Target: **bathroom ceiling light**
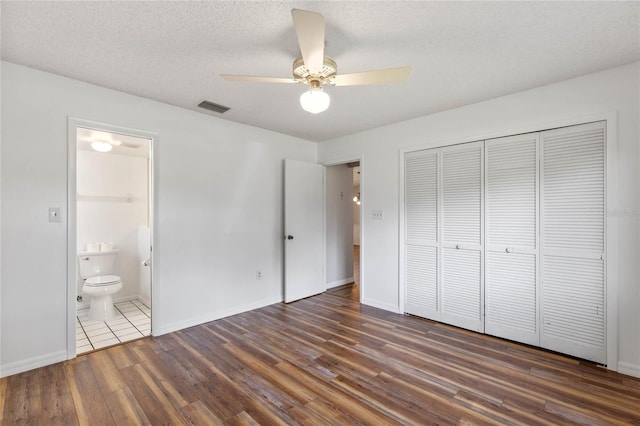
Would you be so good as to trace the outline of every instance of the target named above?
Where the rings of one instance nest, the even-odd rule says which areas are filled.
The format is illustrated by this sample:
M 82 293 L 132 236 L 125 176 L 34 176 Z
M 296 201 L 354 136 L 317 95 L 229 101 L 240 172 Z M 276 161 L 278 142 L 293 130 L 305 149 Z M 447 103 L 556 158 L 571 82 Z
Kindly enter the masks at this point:
M 95 141 L 91 143 L 91 147 L 96 151 L 106 153 L 104 152 L 108 152 L 112 150 L 113 146 L 111 143 L 102 141 Z

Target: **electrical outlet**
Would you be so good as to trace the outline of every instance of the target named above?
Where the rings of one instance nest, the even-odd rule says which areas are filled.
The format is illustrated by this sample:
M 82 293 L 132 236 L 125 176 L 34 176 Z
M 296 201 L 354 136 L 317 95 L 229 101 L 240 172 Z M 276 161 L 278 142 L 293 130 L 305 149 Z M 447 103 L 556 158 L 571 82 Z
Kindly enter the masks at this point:
M 373 210 L 372 213 L 372 219 L 375 220 L 383 220 L 384 218 L 384 212 L 381 210 Z
M 262 278 L 262 273 L 261 271 L 257 271 L 256 274 L 256 280 L 261 280 Z

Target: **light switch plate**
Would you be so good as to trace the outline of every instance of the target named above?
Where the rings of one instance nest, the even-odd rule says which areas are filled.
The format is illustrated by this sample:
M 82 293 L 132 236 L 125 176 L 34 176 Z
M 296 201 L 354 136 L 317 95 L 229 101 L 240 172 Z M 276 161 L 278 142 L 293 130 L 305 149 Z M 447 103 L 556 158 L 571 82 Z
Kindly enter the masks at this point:
M 50 208 L 48 209 L 49 213 L 49 222 L 61 222 L 61 213 L 60 208 Z
M 384 212 L 381 210 L 373 210 L 372 213 L 372 219 L 375 220 L 383 220 L 384 218 Z

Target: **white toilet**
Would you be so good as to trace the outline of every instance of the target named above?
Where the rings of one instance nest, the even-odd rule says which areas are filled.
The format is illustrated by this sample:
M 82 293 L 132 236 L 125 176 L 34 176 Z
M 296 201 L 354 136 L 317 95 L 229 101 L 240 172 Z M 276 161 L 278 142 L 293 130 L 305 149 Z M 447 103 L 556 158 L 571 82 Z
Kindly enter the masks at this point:
M 96 321 L 104 321 L 113 318 L 117 315 L 113 303 L 113 295 L 123 288 L 121 277 L 112 274 L 118 250 L 110 250 L 112 251 L 88 252 L 82 252 L 78 253 L 78 261 L 80 277 L 85 280 L 84 284 L 82 288 L 82 293 L 91 297 L 91 301 L 89 313 L 89 319 Z

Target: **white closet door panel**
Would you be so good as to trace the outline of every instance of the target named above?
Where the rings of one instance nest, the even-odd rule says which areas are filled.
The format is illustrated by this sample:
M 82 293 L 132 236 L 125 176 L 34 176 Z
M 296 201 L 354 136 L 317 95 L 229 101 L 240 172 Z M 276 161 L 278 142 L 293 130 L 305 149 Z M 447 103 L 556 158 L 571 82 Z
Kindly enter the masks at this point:
M 485 158 L 486 164 L 486 241 L 489 246 L 494 245 L 505 247 L 524 247 L 535 249 L 537 245 L 537 150 L 538 133 L 487 141 Z
M 604 163 L 605 159 L 604 138 L 605 129 L 602 123 L 592 124 L 559 129 L 542 133 L 543 147 L 543 186 L 542 190 L 544 223 L 543 232 L 543 248 L 548 249 L 573 250 L 591 250 L 600 253 L 604 251 L 605 174 Z
M 486 223 L 485 282 L 485 333 L 533 345 L 539 345 L 538 306 L 539 290 L 537 261 L 538 257 L 538 133 L 507 137 L 486 141 L 485 165 Z
M 604 255 L 605 245 L 605 123 L 599 122 L 541 132 L 542 166 L 542 184 L 541 195 L 542 213 L 541 230 L 542 237 L 541 300 L 541 346 L 579 357 L 606 364 L 604 295 L 605 291 Z
M 537 263 L 535 254 L 519 253 L 494 252 L 488 251 L 486 255 L 485 300 L 485 333 L 524 343 L 535 345 L 539 345 L 537 290 Z
M 470 244 L 478 247 L 481 243 L 482 197 L 482 161 L 483 147 L 482 142 L 442 149 L 442 241 L 446 243 L 459 244 Z
M 438 285 L 437 266 L 438 260 L 437 256 L 438 250 L 436 247 L 432 247 L 416 245 L 405 245 L 405 312 L 435 320 L 439 320 L 438 305 Z
M 405 201 L 405 240 L 410 241 L 420 240 L 433 242 L 437 241 L 438 201 L 438 155 L 436 150 L 426 150 L 408 154 L 405 157 L 404 183 Z
M 604 309 L 604 268 L 603 261 L 599 259 L 584 259 L 546 255 L 543 259 L 544 281 L 541 346 L 547 348 L 604 364 L 606 360 Z
M 481 266 L 481 251 L 443 248 L 442 253 L 442 282 L 441 286 L 442 298 L 442 322 L 479 332 L 483 331 L 482 311 Z

